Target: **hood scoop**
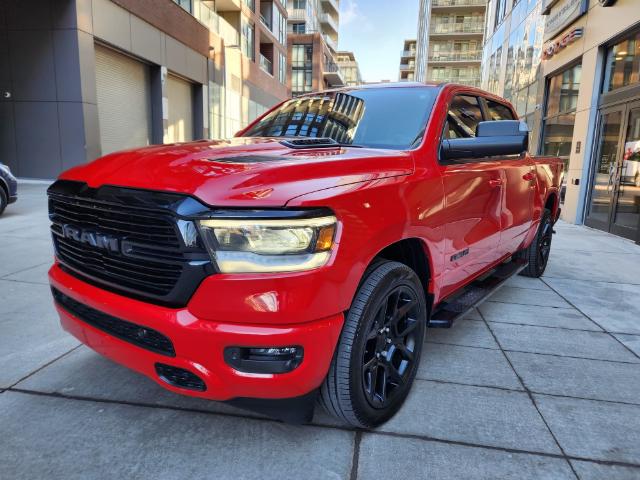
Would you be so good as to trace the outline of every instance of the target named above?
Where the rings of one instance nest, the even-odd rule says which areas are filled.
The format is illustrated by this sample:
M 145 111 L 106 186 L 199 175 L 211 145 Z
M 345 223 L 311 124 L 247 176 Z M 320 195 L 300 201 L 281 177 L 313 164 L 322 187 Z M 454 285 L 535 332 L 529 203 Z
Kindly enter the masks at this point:
M 333 148 L 341 146 L 338 142 L 331 138 L 326 138 L 301 138 L 289 139 L 281 141 L 280 143 L 285 146 L 294 149 L 317 148 Z
M 240 156 L 236 156 L 211 159 L 209 160 L 221 163 L 248 164 L 252 164 L 266 162 L 282 160 L 284 159 L 279 156 L 275 155 L 244 155 Z

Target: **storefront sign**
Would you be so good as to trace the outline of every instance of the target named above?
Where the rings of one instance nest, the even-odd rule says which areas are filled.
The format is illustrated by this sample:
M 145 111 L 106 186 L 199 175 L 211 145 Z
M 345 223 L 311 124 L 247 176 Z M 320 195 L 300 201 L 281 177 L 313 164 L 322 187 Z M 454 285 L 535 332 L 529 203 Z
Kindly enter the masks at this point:
M 559 0 L 543 0 L 542 3 L 542 15 L 547 15 L 549 14 L 551 9 Z
M 554 5 L 548 17 L 546 18 L 545 27 L 544 42 L 556 36 L 577 19 L 587 12 L 588 8 L 588 0 L 561 0 Z
M 543 59 L 545 60 L 550 58 L 569 45 L 577 40 L 583 36 L 584 31 L 583 27 L 574 27 L 561 37 L 554 41 L 550 42 L 543 47 Z

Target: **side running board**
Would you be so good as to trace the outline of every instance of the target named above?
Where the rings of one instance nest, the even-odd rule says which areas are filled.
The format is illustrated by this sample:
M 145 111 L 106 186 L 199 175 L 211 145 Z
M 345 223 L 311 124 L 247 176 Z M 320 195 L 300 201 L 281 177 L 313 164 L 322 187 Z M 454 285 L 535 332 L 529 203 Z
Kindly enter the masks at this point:
M 492 271 L 476 280 L 441 302 L 432 313 L 431 317 L 428 323 L 428 327 L 435 328 L 450 328 L 455 320 L 460 318 L 486 300 L 494 293 L 510 278 L 516 275 L 526 267 L 528 263 L 524 260 L 518 259 L 514 259 L 507 263 L 503 263 Z

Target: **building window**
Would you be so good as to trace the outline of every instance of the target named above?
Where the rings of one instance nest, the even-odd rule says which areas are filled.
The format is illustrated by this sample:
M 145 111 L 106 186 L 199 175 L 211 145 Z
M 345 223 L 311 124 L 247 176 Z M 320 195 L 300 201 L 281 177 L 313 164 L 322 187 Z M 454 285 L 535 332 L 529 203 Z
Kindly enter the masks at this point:
M 278 76 L 280 83 L 285 84 L 286 84 L 287 80 L 287 62 L 286 55 L 285 55 L 281 53 L 279 55 L 279 59 Z
M 605 92 L 640 83 L 640 31 L 630 37 L 609 48 L 607 55 L 607 60 L 604 87 Z
M 255 27 L 247 21 L 243 20 L 242 25 L 242 53 L 249 58 L 255 61 Z
M 292 93 L 294 96 L 313 91 L 312 90 L 313 74 L 312 64 L 313 65 L 313 45 L 293 45 L 292 50 Z
M 255 12 L 255 0 L 244 0 L 244 3 L 248 6 L 251 11 Z
M 193 14 L 193 9 L 192 0 L 174 0 L 174 2 L 178 4 L 180 6 L 185 10 L 192 14 Z
M 571 151 L 575 119 L 575 114 L 581 78 L 581 64 L 577 64 L 558 74 L 548 79 L 547 88 L 547 102 L 545 112 L 543 140 L 543 151 L 544 155 L 558 156 L 564 161 L 566 169 Z
M 506 6 L 507 1 L 505 0 L 497 0 L 496 10 L 495 21 L 495 27 L 496 27 L 501 23 L 505 16 L 506 15 L 507 5 Z
M 293 23 L 292 26 L 292 32 L 296 34 L 305 34 L 306 32 L 306 23 L 302 22 L 300 23 Z
M 293 0 L 293 9 L 306 9 L 306 0 Z
M 280 20 L 278 32 L 278 35 L 280 43 L 284 46 L 286 46 L 287 42 L 287 21 L 286 16 L 282 13 L 278 11 L 278 13 Z

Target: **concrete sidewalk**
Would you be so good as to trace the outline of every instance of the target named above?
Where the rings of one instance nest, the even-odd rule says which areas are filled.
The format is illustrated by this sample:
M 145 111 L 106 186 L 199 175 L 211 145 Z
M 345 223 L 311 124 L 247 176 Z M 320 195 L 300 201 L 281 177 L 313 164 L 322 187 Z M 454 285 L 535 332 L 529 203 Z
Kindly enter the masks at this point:
M 174 395 L 154 383 L 91 352 L 60 329 L 45 276 L 52 257 L 44 185 L 21 185 L 19 200 L 0 220 L 0 479 L 150 478 L 169 479 L 229 478 L 384 479 L 406 478 L 631 480 L 640 478 L 640 247 L 622 239 L 583 227 L 558 224 L 549 267 L 542 280 L 517 277 L 471 315 L 448 330 L 428 330 L 422 364 L 412 394 L 399 414 L 376 432 L 355 432 L 338 425 L 320 410 L 311 426 L 289 426 L 221 404 Z

